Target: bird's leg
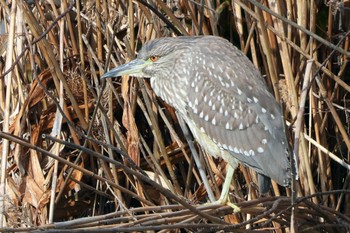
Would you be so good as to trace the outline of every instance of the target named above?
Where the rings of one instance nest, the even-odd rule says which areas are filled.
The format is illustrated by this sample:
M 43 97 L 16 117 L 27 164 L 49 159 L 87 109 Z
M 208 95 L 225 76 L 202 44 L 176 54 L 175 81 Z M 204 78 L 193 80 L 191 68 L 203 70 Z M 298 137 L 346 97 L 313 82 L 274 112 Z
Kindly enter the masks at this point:
M 219 199 L 212 204 L 224 204 L 229 206 L 233 208 L 235 213 L 240 212 L 240 208 L 229 201 L 229 192 L 230 186 L 233 176 L 234 172 L 234 168 L 232 166 L 228 165 L 228 169 L 227 171 L 225 180 L 221 194 Z
M 226 174 L 225 181 L 223 185 L 222 191 L 220 197 L 218 201 L 221 201 L 221 203 L 225 204 L 228 200 L 229 191 L 231 182 L 233 177 L 234 171 L 234 169 L 229 165 L 228 164 L 228 169 Z

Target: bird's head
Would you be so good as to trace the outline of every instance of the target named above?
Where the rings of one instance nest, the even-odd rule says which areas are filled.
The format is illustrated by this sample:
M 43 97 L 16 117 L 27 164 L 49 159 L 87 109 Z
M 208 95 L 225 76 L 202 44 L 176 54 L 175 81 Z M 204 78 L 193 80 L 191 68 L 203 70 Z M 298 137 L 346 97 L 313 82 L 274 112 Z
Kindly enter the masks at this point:
M 137 77 L 144 77 L 149 78 L 153 77 L 158 78 L 168 78 L 175 69 L 175 65 L 185 59 L 186 49 L 189 49 L 191 44 L 195 41 L 195 37 L 178 37 L 176 38 L 164 38 L 153 40 L 145 44 L 141 49 L 138 54 L 137 58 L 127 63 L 117 67 L 104 74 L 102 77 L 103 78 L 115 77 L 123 75 L 131 75 Z

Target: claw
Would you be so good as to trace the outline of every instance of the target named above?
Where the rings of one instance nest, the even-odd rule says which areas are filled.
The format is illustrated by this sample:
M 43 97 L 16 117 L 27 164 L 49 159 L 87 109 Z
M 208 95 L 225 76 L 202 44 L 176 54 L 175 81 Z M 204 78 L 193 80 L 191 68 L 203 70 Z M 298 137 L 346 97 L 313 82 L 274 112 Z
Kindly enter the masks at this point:
M 219 204 L 226 205 L 230 207 L 234 210 L 234 213 L 237 213 L 241 211 L 241 210 L 238 206 L 231 202 L 227 199 L 226 200 L 220 199 L 210 204 Z

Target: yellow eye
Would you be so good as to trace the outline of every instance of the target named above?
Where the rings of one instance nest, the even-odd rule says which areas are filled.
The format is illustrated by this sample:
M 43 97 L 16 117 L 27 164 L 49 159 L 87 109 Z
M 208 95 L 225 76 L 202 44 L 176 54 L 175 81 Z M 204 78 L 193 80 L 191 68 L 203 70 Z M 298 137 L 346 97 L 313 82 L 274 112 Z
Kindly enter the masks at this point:
M 152 62 L 156 62 L 157 61 L 159 57 L 157 56 L 152 56 L 149 58 Z

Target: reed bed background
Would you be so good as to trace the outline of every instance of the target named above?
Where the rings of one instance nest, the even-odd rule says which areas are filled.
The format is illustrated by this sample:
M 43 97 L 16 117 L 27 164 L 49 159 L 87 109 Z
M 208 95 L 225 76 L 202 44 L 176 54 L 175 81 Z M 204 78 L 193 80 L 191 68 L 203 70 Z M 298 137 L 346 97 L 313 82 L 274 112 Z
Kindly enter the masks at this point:
M 305 1 L 297 0 L 270 1 L 242 0 L 223 1 L 215 0 L 190 0 L 164 1 L 160 0 L 78 1 L 1 1 L 0 70 L 1 148 L 0 213 L 0 231 L 95 232 L 226 232 L 230 231 L 311 232 L 350 232 L 349 149 L 349 116 L 350 0 Z M 290 197 L 292 192 L 274 184 L 269 196 L 259 197 L 256 187 L 256 175 L 252 170 L 240 165 L 233 182 L 231 200 L 241 208 L 241 212 L 233 215 L 231 207 L 216 205 L 206 205 L 209 199 L 202 180 L 206 178 L 214 194 L 218 198 L 225 175 L 225 162 L 208 157 L 181 128 L 174 110 L 154 95 L 147 80 L 122 77 L 102 83 L 100 78 L 104 72 L 133 58 L 143 43 L 155 38 L 173 36 L 202 34 L 220 36 L 226 38 L 246 53 L 262 74 L 276 98 L 283 107 L 288 137 L 299 167 L 299 178 L 295 186 L 297 198 L 293 204 Z M 198 153 L 201 158 L 200 166 L 193 161 L 192 153 Z M 200 176 L 199 166 L 207 176 Z

